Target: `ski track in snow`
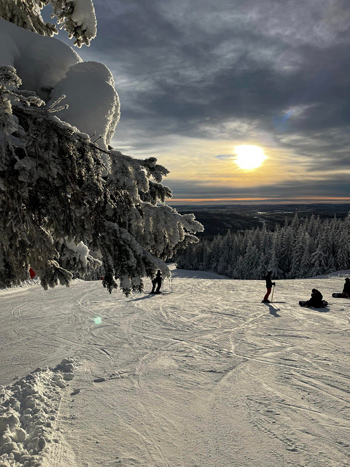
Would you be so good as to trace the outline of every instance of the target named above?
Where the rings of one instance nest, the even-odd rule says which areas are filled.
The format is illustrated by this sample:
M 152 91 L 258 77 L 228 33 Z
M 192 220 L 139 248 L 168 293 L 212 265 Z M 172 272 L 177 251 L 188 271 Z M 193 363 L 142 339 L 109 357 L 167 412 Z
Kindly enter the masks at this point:
M 260 302 L 265 292 L 264 282 L 230 280 L 211 273 L 174 270 L 171 293 L 158 295 L 136 294 L 126 298 L 120 291 L 109 295 L 99 282 L 74 281 L 70 288 L 59 287 L 46 292 L 36 285 L 22 289 L 0 292 L 2 332 L 0 384 L 12 391 L 16 381 L 26 378 L 38 367 L 55 368 L 62 359 L 74 357 L 74 380 L 60 390 L 59 403 L 54 414 L 54 426 L 46 437 L 44 449 L 32 453 L 33 459 L 6 461 L 0 454 L 0 466 L 28 466 L 41 465 L 49 467 L 115 467 L 119 466 L 182 467 L 269 467 L 273 466 L 344 467 L 350 465 L 350 355 L 349 344 L 350 300 L 330 298 L 332 292 L 342 290 L 343 278 L 334 277 L 299 280 L 277 281 L 273 303 L 267 305 Z M 298 300 L 309 298 L 313 286 L 320 289 L 330 306 L 324 310 L 299 308 Z M 169 283 L 165 281 L 163 288 L 167 293 Z

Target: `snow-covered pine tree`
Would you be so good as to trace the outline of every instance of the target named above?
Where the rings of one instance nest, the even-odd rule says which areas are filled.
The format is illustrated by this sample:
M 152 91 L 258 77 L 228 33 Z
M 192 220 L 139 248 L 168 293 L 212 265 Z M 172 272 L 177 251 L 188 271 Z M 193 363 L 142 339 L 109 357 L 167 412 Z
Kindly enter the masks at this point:
M 319 235 L 317 236 L 316 243 L 316 250 L 311 256 L 311 262 L 312 268 L 311 270 L 312 276 L 320 275 L 331 271 L 329 264 L 329 258 L 328 237 L 328 233 L 326 229 L 320 229 Z
M 299 225 L 299 220 L 298 213 L 296 212 L 292 221 L 291 226 L 292 231 L 295 233 L 298 231 Z
M 219 233 L 214 239 L 211 246 L 211 251 L 212 253 L 211 257 L 212 265 L 212 269 L 217 272 L 221 254 L 222 237 Z
M 249 240 L 248 243 L 246 252 L 243 258 L 243 264 L 244 262 L 243 271 L 243 279 L 256 278 L 257 276 L 258 264 L 259 258 L 259 254 L 257 248 L 252 241 L 253 240 Z
M 242 279 L 245 274 L 245 269 L 243 256 L 239 256 L 237 261 L 233 268 L 232 275 L 233 278 L 236 279 Z
M 333 219 L 326 222 L 323 226 L 326 230 L 327 245 L 328 261 L 328 266 L 330 270 L 335 270 L 336 268 L 336 250 L 337 228 L 337 220 L 335 216 Z
M 350 269 L 350 245 L 348 240 L 350 235 L 350 214 L 343 221 L 336 218 L 329 220 L 321 220 L 312 216 L 308 219 L 301 221 L 295 216 L 291 226 L 287 220 L 283 227 L 277 226 L 274 231 L 269 231 L 264 224 L 260 230 L 249 230 L 235 233 L 229 232 L 223 237 L 217 236 L 210 242 L 206 241 L 207 252 L 205 270 L 210 269 L 236 279 L 261 279 L 269 268 L 274 271 L 274 278 L 293 278 L 308 277 L 337 270 L 338 269 Z M 198 254 L 202 251 L 199 244 L 179 255 L 179 260 L 183 265 L 192 256 L 199 258 Z M 199 270 L 204 268 L 197 262 Z M 229 254 L 225 251 L 228 246 Z
M 295 244 L 297 232 L 295 224 L 292 226 L 286 226 L 282 231 L 281 236 L 282 234 L 281 243 L 281 250 L 279 256 L 280 260 L 279 262 L 282 269 L 287 276 L 292 268 L 292 261 L 293 251 L 295 247 Z M 296 218 L 292 221 L 295 223 Z
M 208 244 L 208 241 L 204 240 L 201 242 L 203 246 L 203 250 L 202 261 L 199 266 L 200 270 L 208 270 L 211 268 L 210 261 L 210 248 Z
M 350 235 L 350 212 L 340 226 L 338 231 L 338 235 L 336 239 L 336 255 L 337 267 L 341 270 L 345 270 L 350 268 L 350 245 L 349 241 Z
M 313 214 L 309 220 L 308 227 L 308 233 L 310 236 L 310 238 L 316 238 L 319 232 L 321 221 L 319 216 L 318 215 L 316 219 Z
M 228 232 L 222 239 L 222 241 L 220 247 L 220 256 L 217 268 L 217 272 L 220 274 L 226 274 L 228 270 L 230 262 L 231 250 L 231 244 L 232 240 L 231 237 L 232 237 L 230 232 Z
M 273 278 L 278 279 L 283 277 L 283 271 L 280 269 L 279 264 L 279 251 L 280 253 L 279 244 L 279 234 L 278 232 L 274 232 L 273 236 L 273 240 L 270 255 L 270 260 L 268 264 L 268 270 L 272 271 Z
M 33 91 L 19 90 L 21 80 L 12 66 L 2 66 L 0 72 L 0 287 L 6 287 L 17 284 L 26 279 L 29 266 L 33 267 L 39 276 L 43 287 L 52 287 L 59 283 L 68 285 L 75 271 L 84 269 L 90 263 L 99 264 L 89 255 L 89 250 L 96 252 L 104 267 L 104 284 L 110 292 L 117 287 L 117 279 L 125 293 L 143 290 L 142 276 L 152 277 L 157 269 L 161 269 L 166 277 L 170 272 L 163 261 L 180 248 L 197 241 L 193 234 L 203 229 L 191 214 L 181 216 L 176 210 L 164 204 L 165 199 L 171 197 L 171 192 L 161 181 L 169 172 L 152 157 L 145 160 L 134 159 L 114 150 L 105 151 L 90 140 L 89 136 L 56 117 L 53 113 L 61 109 L 53 104 L 48 107 Z M 90 0 L 55 1 L 51 0 L 56 15 L 62 6 L 61 20 L 67 19 L 65 29 L 76 38 L 76 44 L 88 43 L 94 23 L 94 12 Z M 40 30 L 40 8 L 48 1 L 24 0 L 5 2 L 0 0 L 0 14 L 14 22 L 41 34 L 49 34 L 50 30 Z M 21 40 L 22 34 L 16 34 L 16 40 Z
M 300 267 L 299 271 L 298 276 L 294 276 L 299 278 L 302 277 L 309 277 L 312 275 L 311 270 L 311 253 L 312 249 L 311 244 L 311 239 L 308 233 L 306 232 L 305 231 L 305 235 L 302 239 L 301 237 L 303 248 L 303 254 L 300 263 Z
M 303 277 L 303 266 L 302 266 L 305 253 L 305 247 L 306 241 L 308 244 L 308 235 L 305 230 L 297 233 L 298 235 L 295 241 L 293 251 L 292 249 L 291 266 L 290 270 L 288 273 L 288 277 L 291 278 Z
M 264 253 L 266 255 L 267 252 L 269 248 L 270 236 L 267 230 L 266 225 L 264 222 L 261 230 L 260 241 L 260 251 Z
M 241 253 L 240 248 L 241 247 L 240 236 L 236 234 L 237 235 L 231 235 L 230 248 L 230 253 L 229 274 L 228 274 L 231 278 L 233 273 L 235 265 L 239 258 Z
M 268 269 L 268 265 L 267 258 L 265 254 L 262 250 L 259 251 L 261 251 L 259 259 L 258 266 L 256 272 L 256 279 L 261 279 L 265 276 Z

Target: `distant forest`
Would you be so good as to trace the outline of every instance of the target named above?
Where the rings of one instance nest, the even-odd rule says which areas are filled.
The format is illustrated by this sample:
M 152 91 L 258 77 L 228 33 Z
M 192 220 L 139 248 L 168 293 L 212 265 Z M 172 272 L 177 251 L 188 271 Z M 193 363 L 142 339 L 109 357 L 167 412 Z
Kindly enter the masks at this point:
M 304 219 L 299 219 L 297 213 L 291 223 L 286 219 L 284 226 L 277 225 L 273 231 L 268 230 L 265 226 L 251 230 L 233 233 L 229 231 L 225 236 L 218 235 L 212 240 L 204 239 L 197 244 L 190 245 L 187 249 L 176 257 L 177 268 L 192 270 L 209 270 L 236 279 L 260 279 L 266 274 L 267 270 L 273 270 L 273 278 L 300 278 L 311 277 L 339 270 L 350 269 L 350 212 L 345 219 L 341 220 L 336 218 L 323 220 L 314 216 Z

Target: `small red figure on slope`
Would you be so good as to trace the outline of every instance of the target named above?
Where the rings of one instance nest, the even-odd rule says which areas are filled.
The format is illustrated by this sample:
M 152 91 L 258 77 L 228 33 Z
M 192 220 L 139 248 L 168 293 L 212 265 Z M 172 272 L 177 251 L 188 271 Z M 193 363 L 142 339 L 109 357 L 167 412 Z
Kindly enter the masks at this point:
M 36 277 L 36 273 L 30 266 L 29 270 L 30 278 L 33 279 Z

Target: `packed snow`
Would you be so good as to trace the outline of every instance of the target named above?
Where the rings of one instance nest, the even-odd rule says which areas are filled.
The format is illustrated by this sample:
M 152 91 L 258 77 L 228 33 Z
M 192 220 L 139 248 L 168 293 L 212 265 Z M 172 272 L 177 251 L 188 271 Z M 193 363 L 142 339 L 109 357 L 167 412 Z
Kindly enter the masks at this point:
M 22 287 L 0 291 L 2 332 L 0 351 L 0 401 L 0 466 L 98 467 L 132 466 L 269 467 L 273 466 L 344 467 L 350 464 L 350 432 L 349 345 L 350 299 L 332 299 L 332 292 L 341 292 L 348 271 L 311 279 L 277 281 L 272 304 L 261 304 L 266 289 L 264 281 L 231 280 L 213 273 L 173 270 L 172 282 L 165 280 L 160 295 L 136 294 L 126 297 L 120 291 L 109 295 L 99 282 L 74 281 L 70 288 L 58 287 L 45 291 L 33 281 Z M 300 299 L 309 299 L 312 287 L 318 288 L 329 303 L 326 309 L 308 309 L 297 306 Z
M 61 389 L 66 388 L 66 381 L 72 380 L 74 365 L 72 359 L 64 359 L 54 370 L 37 368 L 34 372 L 20 379 L 10 386 L 3 389 L 0 393 L 0 434 L 1 438 L 0 445 L 0 463 L 1 467 L 9 465 L 20 465 L 27 466 L 42 465 L 40 453 L 45 450 L 47 442 L 58 443 L 59 430 L 55 425 L 61 399 Z

